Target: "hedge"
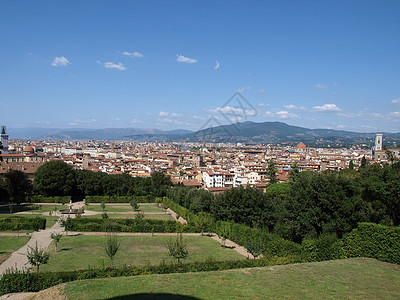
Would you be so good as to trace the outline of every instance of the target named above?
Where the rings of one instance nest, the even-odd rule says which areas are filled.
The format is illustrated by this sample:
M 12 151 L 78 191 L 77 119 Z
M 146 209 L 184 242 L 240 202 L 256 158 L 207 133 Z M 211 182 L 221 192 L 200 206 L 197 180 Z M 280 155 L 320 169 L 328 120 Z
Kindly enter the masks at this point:
M 68 218 L 63 224 L 67 231 L 94 232 L 102 232 L 106 231 L 111 232 L 125 232 L 170 233 L 180 232 L 185 233 L 190 233 L 201 232 L 197 227 L 173 221 L 156 220 L 130 219 L 111 219 L 89 218 L 78 218 L 72 219 Z
M 69 203 L 71 200 L 71 196 L 59 196 L 49 197 L 41 195 L 32 195 L 26 197 L 25 201 L 29 203 Z
M 379 260 L 397 264 L 400 264 L 400 227 L 387 226 L 373 223 L 359 223 L 357 228 L 348 234 L 334 245 L 334 258 L 366 257 L 375 258 Z
M 147 195 L 145 196 L 86 196 L 85 199 L 87 203 L 99 203 L 103 202 L 108 203 L 128 203 L 135 199 L 139 203 L 153 203 L 160 202 L 162 198 L 151 196 L 153 195 Z
M 254 239 L 261 238 L 264 242 L 264 255 L 269 257 L 296 256 L 302 256 L 302 249 L 301 245 L 295 243 L 284 239 L 275 234 L 271 234 L 264 230 L 252 228 L 246 225 L 236 223 L 227 221 L 217 221 L 209 214 L 204 214 L 213 220 L 212 221 L 207 231 L 216 233 L 218 236 L 226 238 L 248 249 L 251 242 L 250 237 Z M 188 209 L 178 204 L 172 200 L 166 197 L 163 198 L 163 203 L 185 219 L 187 220 L 189 225 L 196 226 L 199 220 L 199 216 L 195 214 Z
M 30 272 L 14 271 L 5 273 L 0 280 L 0 295 L 19 292 L 36 292 L 59 284 L 76 280 L 126 276 L 133 276 L 153 274 L 185 273 L 190 272 L 217 271 L 242 268 L 259 267 L 273 265 L 295 263 L 301 261 L 294 259 L 278 258 L 276 259 L 242 260 L 216 261 L 210 259 L 203 261 L 179 264 L 169 264 L 161 263 L 160 265 L 152 266 L 150 265 L 141 267 L 131 266 L 126 266 L 119 268 L 90 269 L 74 271 L 54 272 L 42 272 L 36 273 Z
M 22 230 L 37 231 L 41 229 L 45 229 L 46 227 L 46 219 L 38 216 L 33 218 L 29 218 L 16 216 L 17 217 L 12 217 L 0 218 L 0 231 L 15 231 Z

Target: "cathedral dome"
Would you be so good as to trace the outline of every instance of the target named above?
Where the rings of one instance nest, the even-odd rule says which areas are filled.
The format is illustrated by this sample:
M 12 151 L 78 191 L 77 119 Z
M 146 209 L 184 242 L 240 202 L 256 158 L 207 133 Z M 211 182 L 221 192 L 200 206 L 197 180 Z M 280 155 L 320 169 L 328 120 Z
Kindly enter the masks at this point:
M 34 148 L 31 146 L 27 146 L 23 148 L 23 152 L 28 153 L 34 153 Z
M 296 149 L 306 149 L 306 145 L 305 144 L 301 142 L 302 143 L 297 144 Z

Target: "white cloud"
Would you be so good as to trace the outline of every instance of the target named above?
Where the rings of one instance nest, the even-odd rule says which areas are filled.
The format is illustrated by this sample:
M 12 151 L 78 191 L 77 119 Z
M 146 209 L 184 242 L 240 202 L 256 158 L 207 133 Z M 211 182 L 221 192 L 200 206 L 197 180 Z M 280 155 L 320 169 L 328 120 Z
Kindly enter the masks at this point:
M 133 119 L 132 118 L 131 123 L 135 123 L 133 124 L 137 123 L 141 123 L 141 121 L 137 119 Z
M 301 118 L 297 115 L 293 113 L 291 113 L 287 111 L 280 111 L 276 113 L 270 112 L 272 111 L 267 111 L 266 113 L 265 111 L 264 117 L 271 118 L 288 119 L 297 119 Z
M 236 90 L 236 92 L 241 93 L 243 93 L 247 90 L 249 90 L 253 88 L 249 86 L 245 86 L 247 87 L 243 87 Z
M 400 112 L 398 111 L 394 112 L 392 112 L 388 114 L 389 117 L 394 118 L 400 118 Z
M 71 122 L 67 125 L 74 126 L 75 126 L 83 124 L 88 124 L 96 122 L 96 119 L 92 118 L 88 120 L 85 120 L 77 119 L 72 122 Z
M 174 122 L 170 119 L 166 118 L 162 119 L 158 119 L 158 122 L 166 123 L 170 123 Z
M 322 106 L 314 106 L 313 109 L 314 111 L 323 112 L 337 112 L 342 110 L 334 104 L 325 104 Z
M 170 114 L 167 112 L 160 111 L 159 114 L 159 116 L 167 116 Z
M 121 118 L 117 117 L 113 118 L 110 118 L 110 120 L 115 121 L 121 121 Z
M 260 93 L 264 93 L 266 91 L 263 89 L 259 89 L 258 92 Z
M 122 52 L 122 54 L 130 57 L 143 57 L 143 54 L 139 52 L 135 51 L 136 52 L 129 52 L 126 51 Z
M 337 128 L 339 129 L 343 129 L 347 126 L 343 125 L 338 125 Z
M 67 58 L 63 56 L 59 57 L 55 57 L 51 65 L 55 67 L 60 66 L 66 66 L 70 64 L 71 64 Z
M 316 84 L 315 87 L 319 89 L 327 89 L 328 87 L 328 85 L 320 84 Z
M 285 108 L 291 110 L 306 110 L 306 108 L 302 106 L 298 106 L 291 104 L 287 105 L 284 105 Z
M 276 113 L 277 116 L 282 119 L 298 119 L 299 117 L 299 116 L 293 113 L 289 113 L 288 111 L 280 111 Z
M 197 59 L 186 57 L 182 55 L 177 55 L 177 62 L 182 63 L 182 62 L 185 63 L 197 63 L 198 61 Z
M 216 62 L 216 66 L 215 64 L 214 68 L 216 70 L 220 68 L 220 64 L 217 60 Z
M 105 68 L 112 69 L 116 69 L 122 71 L 128 69 L 121 63 L 106 62 L 103 64 Z M 96 61 L 99 63 L 102 63 L 98 61 Z
M 400 96 L 399 98 L 394 99 L 390 102 L 393 104 L 400 104 Z
M 217 107 L 214 111 L 223 114 L 228 114 L 238 116 L 238 115 L 242 116 L 246 116 L 246 115 L 250 116 L 254 116 L 258 113 L 254 110 L 248 109 L 239 108 L 241 107 L 223 106 L 225 107 Z
M 183 114 L 175 113 L 171 113 L 170 116 L 173 117 L 181 117 L 182 115 Z
M 275 117 L 275 114 L 269 111 L 268 111 L 266 112 L 265 112 L 264 116 L 270 118 Z
M 259 107 L 266 106 L 264 105 L 266 104 L 261 102 L 257 104 Z

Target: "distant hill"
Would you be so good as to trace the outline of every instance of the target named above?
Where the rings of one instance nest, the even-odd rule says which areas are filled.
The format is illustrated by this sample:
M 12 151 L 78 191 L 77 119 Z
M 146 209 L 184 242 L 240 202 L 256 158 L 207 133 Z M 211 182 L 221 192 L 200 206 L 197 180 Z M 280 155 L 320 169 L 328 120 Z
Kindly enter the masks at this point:
M 54 129 L 32 128 L 9 129 L 10 138 L 69 140 L 87 140 L 91 139 L 106 140 L 124 140 L 157 142 L 231 142 L 235 143 L 239 142 L 246 143 L 293 143 L 303 142 L 310 145 L 344 145 L 365 143 L 368 144 L 372 142 L 375 133 L 362 133 L 339 130 L 325 129 L 310 129 L 302 127 L 289 125 L 282 122 L 263 122 L 259 123 L 247 121 L 226 125 L 222 125 L 201 130 L 194 132 L 183 129 L 165 131 L 153 128 L 117 128 L 95 129 Z M 386 141 L 400 143 L 400 133 L 383 133 Z
M 44 128 L 11 128 L 6 130 L 9 134 L 11 139 L 42 139 L 65 140 L 88 140 L 92 139 L 105 140 L 109 140 L 121 138 L 125 136 L 135 135 L 175 135 L 188 134 L 192 132 L 184 129 L 180 129 L 168 131 L 152 128 L 117 128 L 95 129 L 70 128 L 68 129 Z

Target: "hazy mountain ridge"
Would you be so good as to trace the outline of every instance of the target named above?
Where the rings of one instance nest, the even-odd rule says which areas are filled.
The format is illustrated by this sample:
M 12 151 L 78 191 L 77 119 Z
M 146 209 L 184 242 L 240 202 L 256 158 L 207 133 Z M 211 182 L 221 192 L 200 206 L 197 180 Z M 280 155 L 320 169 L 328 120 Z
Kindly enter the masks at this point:
M 341 130 L 325 129 L 310 129 L 302 127 L 289 125 L 282 122 L 265 122 L 259 123 L 248 121 L 245 122 L 224 125 L 208 128 L 194 132 L 183 129 L 164 131 L 160 129 L 152 128 L 116 128 L 94 129 L 45 129 L 43 128 L 9 129 L 10 139 L 42 139 L 65 140 L 88 140 L 92 139 L 105 140 L 129 140 L 155 142 L 224 142 L 265 143 L 278 143 L 287 142 L 294 143 L 298 142 L 313 143 L 321 139 L 325 139 L 328 141 L 338 141 L 345 143 L 357 141 L 361 142 L 366 141 L 370 142 L 373 138 L 375 133 L 361 133 Z M 383 133 L 385 137 L 400 139 L 400 133 Z

